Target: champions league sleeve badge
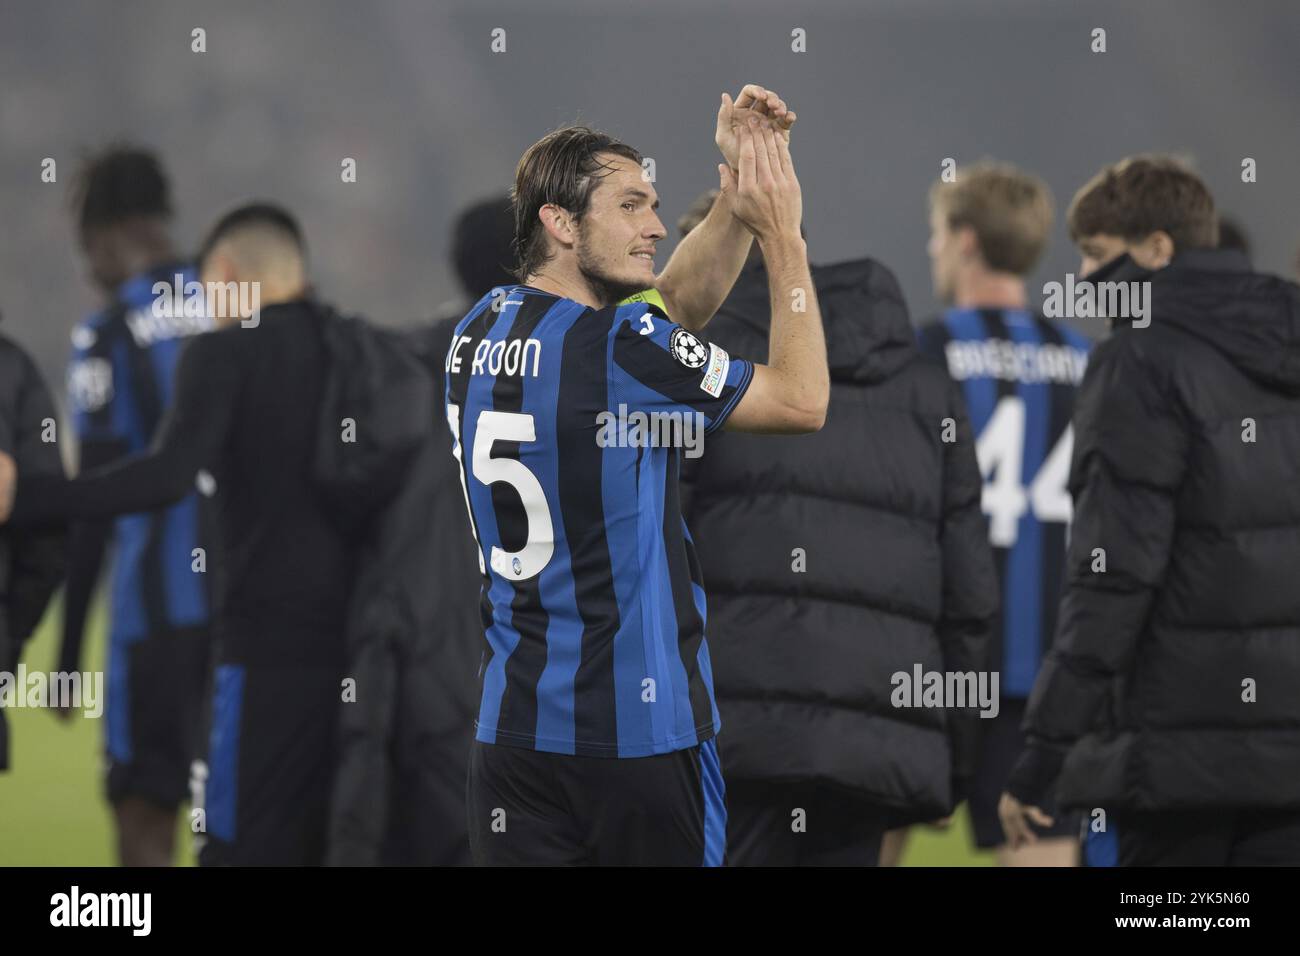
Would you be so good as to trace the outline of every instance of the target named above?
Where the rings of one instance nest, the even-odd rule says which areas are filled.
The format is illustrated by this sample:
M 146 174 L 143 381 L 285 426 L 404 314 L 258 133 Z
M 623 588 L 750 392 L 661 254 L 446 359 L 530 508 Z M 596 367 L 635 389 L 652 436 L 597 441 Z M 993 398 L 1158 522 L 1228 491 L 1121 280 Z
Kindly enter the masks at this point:
M 690 369 L 697 369 L 703 367 L 708 358 L 708 354 L 703 344 L 695 335 L 683 328 L 679 327 L 672 332 L 670 340 L 670 350 L 674 358 L 681 364 Z

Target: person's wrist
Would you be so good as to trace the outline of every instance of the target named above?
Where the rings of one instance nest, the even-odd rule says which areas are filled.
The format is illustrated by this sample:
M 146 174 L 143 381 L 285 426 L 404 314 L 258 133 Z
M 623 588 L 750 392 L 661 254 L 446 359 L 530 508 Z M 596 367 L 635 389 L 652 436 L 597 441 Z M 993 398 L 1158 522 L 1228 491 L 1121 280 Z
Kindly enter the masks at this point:
M 1062 769 L 1065 753 L 1031 741 L 1024 748 L 1009 774 L 1005 788 L 1017 801 L 1030 805 L 1041 806 L 1053 789 Z
M 792 232 L 784 232 L 772 234 L 760 234 L 757 238 L 758 243 L 765 257 L 774 258 L 782 256 L 806 256 L 806 244 L 799 232 L 796 230 Z

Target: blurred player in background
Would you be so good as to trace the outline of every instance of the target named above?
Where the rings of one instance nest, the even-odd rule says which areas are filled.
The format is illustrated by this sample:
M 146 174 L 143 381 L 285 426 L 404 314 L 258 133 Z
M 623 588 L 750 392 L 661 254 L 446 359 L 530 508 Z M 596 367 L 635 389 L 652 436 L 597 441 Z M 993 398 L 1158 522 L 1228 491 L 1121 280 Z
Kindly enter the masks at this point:
M 177 364 L 174 400 L 150 449 L 68 481 L 20 475 L 11 522 L 21 527 L 140 511 L 175 503 L 189 493 L 201 468 L 214 475 L 220 550 L 208 560 L 217 577 L 213 714 L 204 788 L 202 865 L 319 865 L 324 859 L 345 653 L 344 628 L 354 572 L 354 549 L 316 494 L 308 468 L 318 433 L 329 359 L 321 329 L 328 310 L 309 295 L 303 237 L 294 218 L 277 206 L 255 203 L 231 211 L 212 228 L 198 258 L 203 283 L 235 284 L 251 294 L 208 299 L 220 328 L 191 340 Z M 256 288 L 261 310 L 247 308 Z
M 958 170 L 956 182 L 937 182 L 930 193 L 931 233 L 929 248 L 935 292 L 948 306 L 939 321 L 920 329 L 921 351 L 944 363 L 966 397 L 983 483 L 982 505 L 995 558 L 1001 600 L 990 667 L 1000 673 L 1001 705 L 997 718 L 980 721 L 983 741 L 968 803 L 977 846 L 997 849 L 1001 865 L 1069 866 L 1077 861 L 1078 821 L 1063 813 L 1034 846 L 1008 847 L 998 819 L 997 804 L 1005 778 L 1024 744 L 1020 729 L 1026 699 L 1054 633 L 1072 504 L 1066 486 L 1072 446 L 1071 418 L 1075 393 L 1086 365 L 1089 342 L 1084 335 L 1038 314 L 1027 294 L 1026 279 L 1046 248 L 1053 218 L 1052 197 L 1043 181 L 1006 164 L 981 164 Z
M 710 639 L 718 706 L 725 730 L 717 737 L 728 786 L 728 863 L 732 865 L 876 865 L 886 826 L 947 815 L 968 789 L 977 758 L 979 708 L 899 708 L 892 704 L 894 673 L 912 674 L 914 663 L 965 674 L 985 671 L 997 593 L 983 515 L 973 438 L 960 391 L 943 370 L 918 357 L 914 333 L 896 278 L 874 259 L 812 267 L 812 278 L 826 327 L 832 391 L 826 426 L 815 436 L 783 438 L 726 433 L 712 439 L 703 456 L 683 463 L 684 511 L 710 592 Z M 754 255 L 709 327 L 712 340 L 735 355 L 766 356 L 769 346 L 768 278 L 761 258 Z M 687 232 L 712 204 L 693 205 Z M 954 423 L 952 441 L 944 441 L 944 420 Z
M 520 284 L 482 299 L 459 325 L 447 356 L 447 411 L 479 553 L 487 645 L 469 781 L 469 838 L 476 863 L 719 865 L 724 856 L 725 808 L 705 626 L 704 591 L 678 500 L 680 445 L 654 445 L 601 432 L 601 417 L 632 411 L 672 415 L 708 431 L 722 426 L 783 432 L 815 431 L 823 421 L 828 388 L 824 339 L 800 230 L 801 196 L 784 133 L 768 127 L 794 121 L 778 97 L 749 86 L 734 103 L 723 94 L 716 139 L 730 166 L 718 167 L 724 196 L 656 276 L 653 253 L 666 234 L 638 151 L 581 126 L 556 130 L 529 148 L 518 165 L 514 198 Z M 772 366 L 734 359 L 694 335 L 717 310 L 748 255 L 753 231 L 771 264 Z M 619 301 L 653 286 L 675 321 L 654 305 Z M 793 311 L 790 292 L 807 290 L 806 313 Z M 765 128 L 748 108 L 761 100 L 768 110 Z
M 1036 839 L 1030 824 L 1046 823 L 1049 803 L 1088 808 L 1089 833 L 1108 834 L 1120 865 L 1300 865 L 1300 696 L 1294 692 L 1300 651 L 1300 481 L 1300 286 L 1253 270 L 1241 250 L 1220 248 L 1214 201 L 1201 178 L 1173 159 L 1140 155 L 1106 167 L 1079 190 L 1067 214 L 1070 233 L 1082 255 L 1081 271 L 1100 292 L 1108 282 L 1129 290 L 1129 308 L 1107 308 L 1113 333 L 1092 355 L 1072 419 L 1077 443 L 1070 475 L 1074 520 L 1056 638 L 1025 710 L 1027 745 L 1013 769 L 999 809 L 1011 845 Z
M 456 295 L 438 309 L 433 317 L 433 326 L 445 327 L 448 344 L 456 325 L 470 307 L 484 294 L 494 287 L 513 284 L 517 279 L 512 275 L 514 222 L 509 195 L 502 194 L 478 201 L 460 211 L 451 229 L 450 262 L 459 286 Z
M 114 809 L 122 865 L 171 865 L 178 805 L 187 797 L 191 761 L 199 755 L 208 657 L 209 578 L 194 570 L 194 548 L 212 548 L 205 507 L 191 486 L 190 493 L 169 508 L 72 523 L 59 670 L 78 671 L 87 614 L 110 538 L 113 568 L 109 607 L 106 736 L 108 798 Z M 93 156 L 81 171 L 74 196 L 81 248 L 106 305 L 72 331 L 73 353 L 66 382 L 82 473 L 147 449 L 173 397 L 173 375 L 183 341 L 211 327 L 209 318 L 172 309 L 174 285 L 194 280 L 194 270 L 177 252 L 170 235 L 172 203 L 169 181 L 156 155 L 123 145 Z

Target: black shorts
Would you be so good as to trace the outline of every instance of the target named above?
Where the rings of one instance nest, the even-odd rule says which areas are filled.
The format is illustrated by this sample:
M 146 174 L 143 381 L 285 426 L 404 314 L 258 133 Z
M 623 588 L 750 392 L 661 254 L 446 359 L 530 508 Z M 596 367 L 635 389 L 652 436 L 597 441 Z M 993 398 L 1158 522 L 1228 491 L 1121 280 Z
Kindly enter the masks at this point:
M 1025 712 L 1026 700 L 1002 698 L 997 716 L 979 720 L 982 733 L 979 760 L 968 801 L 976 845 L 983 850 L 1003 845 L 1005 838 L 997 812 L 999 797 L 1005 790 L 1011 772 L 1024 747 L 1024 738 L 1020 728 Z M 1043 807 L 1045 811 L 1053 815 L 1054 822 L 1051 827 L 1030 826 L 1039 837 L 1080 837 L 1080 817 L 1077 811 L 1060 811 L 1053 807 Z
M 648 757 L 616 758 L 574 756 L 475 741 L 471 751 L 467 801 L 470 845 L 475 865 L 588 865 L 717 866 L 723 864 L 726 821 L 725 795 L 715 739 L 696 747 Z
M 340 668 L 299 664 L 279 666 L 222 664 L 215 669 L 209 753 L 197 785 L 203 811 L 199 858 L 200 865 L 261 865 L 284 866 L 322 865 L 325 859 L 329 804 L 335 768 L 336 731 L 342 700 Z
M 203 753 L 202 729 L 210 644 L 207 628 L 185 628 L 132 641 L 114 642 L 109 651 L 106 700 L 106 788 L 109 801 L 115 804 L 127 798 L 141 798 L 165 809 L 174 809 L 189 796 L 190 764 Z

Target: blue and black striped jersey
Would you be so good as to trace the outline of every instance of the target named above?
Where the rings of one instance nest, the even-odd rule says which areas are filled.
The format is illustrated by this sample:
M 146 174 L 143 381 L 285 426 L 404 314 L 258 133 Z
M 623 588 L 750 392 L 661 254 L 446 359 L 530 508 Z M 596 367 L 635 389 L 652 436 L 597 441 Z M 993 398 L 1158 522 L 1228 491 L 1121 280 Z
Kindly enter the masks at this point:
M 1002 695 L 1009 698 L 1026 698 L 1053 635 L 1063 580 L 1066 539 L 1072 508 L 1067 486 L 1073 439 L 1070 424 L 1076 390 L 1085 370 L 1090 342 L 1084 335 L 1022 309 L 953 309 L 919 332 L 920 351 L 945 362 L 950 374 L 962 387 L 977 445 L 977 456 L 984 481 L 982 503 L 997 564 L 1002 596 L 998 625 L 1002 633 L 1000 670 Z
M 482 606 L 486 639 L 477 740 L 584 756 L 637 757 L 689 748 L 710 739 L 720 728 L 705 637 L 706 605 L 698 561 L 681 513 L 678 492 L 680 437 L 718 429 L 736 406 L 751 381 L 754 368 L 672 322 L 653 303 L 637 302 L 597 310 L 526 286 L 515 286 L 484 297 L 458 325 L 447 355 L 446 409 L 484 577 Z
M 168 266 L 135 276 L 121 286 L 113 303 L 74 328 L 67 384 L 74 428 L 85 456 L 89 444 L 113 446 L 115 457 L 145 451 L 171 399 L 175 364 L 186 336 L 209 329 L 211 320 L 191 307 L 187 316 L 179 298 L 195 277 L 192 267 Z M 200 546 L 200 506 L 195 494 L 162 511 L 123 515 L 115 520 L 114 565 L 111 589 L 110 634 L 113 641 L 131 641 L 179 628 L 203 625 L 209 617 L 209 596 L 205 575 L 193 571 L 193 549 Z M 179 276 L 180 292 L 173 295 Z

